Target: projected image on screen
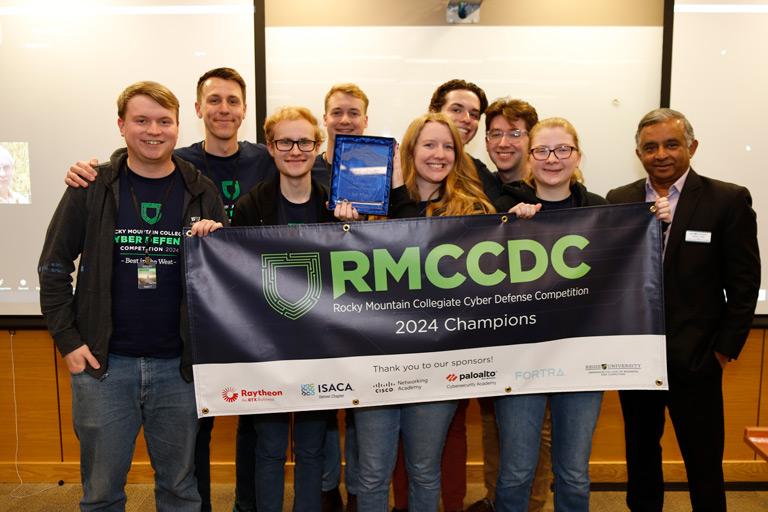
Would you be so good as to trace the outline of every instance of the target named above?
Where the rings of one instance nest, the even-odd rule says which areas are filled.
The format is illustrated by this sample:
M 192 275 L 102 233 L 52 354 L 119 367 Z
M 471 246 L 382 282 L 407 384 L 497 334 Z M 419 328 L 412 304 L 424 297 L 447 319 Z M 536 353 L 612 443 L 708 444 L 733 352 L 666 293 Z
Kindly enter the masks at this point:
M 0 142 L 0 204 L 31 204 L 31 184 L 29 168 L 29 159 L 28 142 Z

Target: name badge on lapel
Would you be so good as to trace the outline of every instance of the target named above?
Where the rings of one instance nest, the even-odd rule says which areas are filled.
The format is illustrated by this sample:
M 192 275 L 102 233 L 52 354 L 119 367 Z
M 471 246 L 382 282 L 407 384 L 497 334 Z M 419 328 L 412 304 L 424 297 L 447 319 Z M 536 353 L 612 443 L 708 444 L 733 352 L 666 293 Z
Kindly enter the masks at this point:
M 700 231 L 686 230 L 685 240 L 686 242 L 701 243 L 711 243 L 712 233 L 707 231 Z

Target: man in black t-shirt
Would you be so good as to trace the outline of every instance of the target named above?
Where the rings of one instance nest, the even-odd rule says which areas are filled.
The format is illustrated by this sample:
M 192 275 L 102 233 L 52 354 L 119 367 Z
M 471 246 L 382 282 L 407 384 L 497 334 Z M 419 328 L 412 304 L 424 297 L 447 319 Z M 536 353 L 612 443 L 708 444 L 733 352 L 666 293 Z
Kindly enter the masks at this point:
M 257 184 L 276 176 L 275 164 L 265 145 L 242 141 L 238 142 L 238 131 L 247 113 L 245 81 L 235 69 L 225 67 L 212 69 L 198 79 L 195 109 L 198 117 L 203 120 L 205 127 L 205 139 L 188 147 L 176 149 L 175 154 L 191 163 L 214 182 L 221 195 L 230 221 L 235 202 Z M 254 478 L 254 456 L 256 440 L 251 417 L 243 417 L 238 423 L 236 457 L 236 484 L 235 511 L 249 512 L 255 509 Z M 209 448 L 214 417 L 201 419 L 195 454 L 196 475 L 202 502 L 201 512 L 210 512 L 210 452 Z M 96 172 L 93 168 L 98 162 L 94 159 L 89 162 L 80 161 L 71 167 L 64 182 L 73 187 L 85 187 L 96 178 Z
M 156 505 L 177 510 L 199 510 L 201 500 L 196 487 L 193 459 L 197 422 L 180 262 L 181 229 L 204 217 L 224 221 L 226 215 L 213 183 L 172 153 L 178 138 L 178 100 L 167 88 L 154 82 L 139 82 L 125 89 L 118 98 L 118 125 L 128 148 L 116 150 L 108 162 L 97 167 L 98 177 L 88 188 L 67 188 L 49 225 L 39 265 L 41 307 L 51 334 L 71 374 L 73 427 L 80 442 L 80 458 L 83 492 L 81 509 L 125 508 L 124 484 L 133 458 L 136 437 L 143 426 L 156 483 Z M 73 296 L 71 274 L 79 257 L 77 286 Z

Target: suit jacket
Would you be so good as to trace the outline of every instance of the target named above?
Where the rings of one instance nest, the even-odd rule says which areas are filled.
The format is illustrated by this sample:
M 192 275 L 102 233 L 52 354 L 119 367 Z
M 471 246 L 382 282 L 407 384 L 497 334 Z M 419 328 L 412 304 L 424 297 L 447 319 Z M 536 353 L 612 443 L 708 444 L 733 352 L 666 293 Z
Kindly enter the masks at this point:
M 691 169 L 686 180 L 669 230 L 663 267 L 667 346 L 667 361 L 670 378 L 691 382 L 713 370 L 717 364 L 713 349 L 734 359 L 739 355 L 751 327 L 760 284 L 760 266 L 756 218 L 749 192 L 746 188 L 701 176 Z M 610 203 L 645 202 L 645 179 L 609 191 L 606 197 Z M 696 231 L 705 241 L 692 241 Z

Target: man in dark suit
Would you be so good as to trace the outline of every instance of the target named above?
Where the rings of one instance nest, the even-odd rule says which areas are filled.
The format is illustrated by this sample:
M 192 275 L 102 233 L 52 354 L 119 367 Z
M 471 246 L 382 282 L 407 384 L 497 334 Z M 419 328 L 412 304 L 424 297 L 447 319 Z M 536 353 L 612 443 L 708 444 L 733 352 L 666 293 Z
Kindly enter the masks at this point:
M 627 503 L 632 511 L 661 511 L 663 503 L 663 481 L 660 439 L 663 433 L 666 407 L 669 412 L 686 467 L 693 510 L 726 511 L 722 465 L 724 438 L 722 375 L 728 361 L 737 357 L 745 342 L 752 322 L 760 281 L 760 263 L 756 230 L 756 216 L 751 206 L 751 196 L 746 188 L 700 176 L 690 168 L 690 160 L 698 146 L 692 127 L 683 114 L 670 109 L 657 109 L 647 114 L 639 123 L 636 135 L 636 153 L 648 174 L 648 178 L 610 191 L 606 198 L 612 203 L 653 201 L 658 197 L 668 197 L 671 208 L 671 223 L 665 233 L 664 260 L 664 280 L 669 391 L 621 391 L 620 398 L 624 417 L 628 480 Z

